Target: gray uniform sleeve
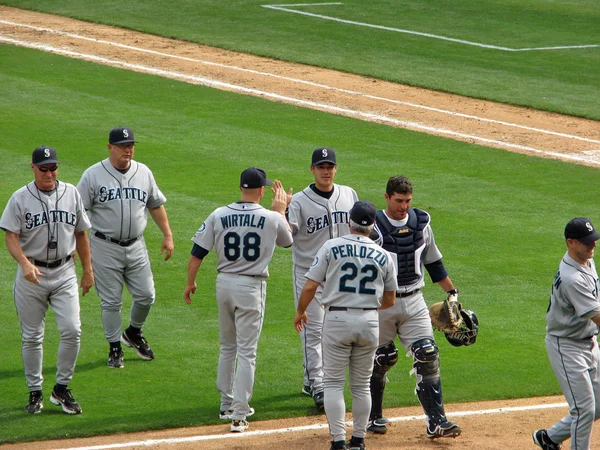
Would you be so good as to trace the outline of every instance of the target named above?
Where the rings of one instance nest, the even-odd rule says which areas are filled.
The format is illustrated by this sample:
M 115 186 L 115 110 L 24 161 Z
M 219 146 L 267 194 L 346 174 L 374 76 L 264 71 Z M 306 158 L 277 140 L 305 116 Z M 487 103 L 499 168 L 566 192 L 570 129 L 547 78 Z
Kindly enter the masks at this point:
M 16 198 L 19 192 L 20 191 L 16 191 L 10 198 L 6 206 L 0 219 L 0 227 L 4 230 L 9 231 L 16 234 L 21 234 L 21 219 L 22 215 Z
M 197 231 L 192 240 L 196 244 L 201 247 L 210 252 L 214 246 L 215 240 L 214 226 L 214 222 L 216 211 L 209 216 Z

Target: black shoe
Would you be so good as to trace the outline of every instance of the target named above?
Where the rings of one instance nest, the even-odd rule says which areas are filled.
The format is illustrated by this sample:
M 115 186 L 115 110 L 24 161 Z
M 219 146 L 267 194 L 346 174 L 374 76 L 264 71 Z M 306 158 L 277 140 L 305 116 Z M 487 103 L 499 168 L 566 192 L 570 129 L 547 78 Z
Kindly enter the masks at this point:
M 533 440 L 536 445 L 540 447 L 544 450 L 559 450 L 563 447 L 561 443 L 555 443 L 550 439 L 546 430 L 542 429 L 536 430 L 533 434 Z
M 340 441 L 332 441 L 331 444 L 330 450 L 347 450 L 346 443 L 346 442 L 342 440 Z
M 124 366 L 123 357 L 124 357 L 122 349 L 120 347 L 118 348 L 114 348 L 110 349 L 109 353 L 108 362 L 107 364 L 109 368 L 123 368 Z
M 319 409 L 324 409 L 324 392 L 322 391 L 314 394 L 313 397 L 315 404 L 315 406 Z
M 348 442 L 347 446 L 347 450 L 365 450 L 366 448 L 364 444 L 364 439 L 360 442 L 356 441 L 354 437 L 352 437 L 352 439 Z
M 450 421 L 444 421 L 436 426 L 430 427 L 428 424 L 427 429 L 427 438 L 433 439 L 443 437 L 451 437 L 455 438 L 461 434 L 461 430 L 459 426 L 455 423 Z
M 60 405 L 65 413 L 70 414 L 78 414 L 82 413 L 82 409 L 72 395 L 70 390 L 66 389 L 64 393 L 59 395 L 54 388 L 50 397 L 50 402 L 56 405 Z
M 306 395 L 311 396 L 313 395 L 312 386 L 308 385 L 303 385 L 301 392 Z
M 387 431 L 387 426 L 390 422 L 387 418 L 381 417 L 373 420 L 369 420 L 367 428 L 367 430 L 376 434 L 385 434 Z
M 137 335 L 131 335 L 125 330 L 121 337 L 121 342 L 125 345 L 134 349 L 136 353 L 141 359 L 148 360 L 154 360 L 154 353 L 148 344 L 146 340 L 141 332 Z
M 25 412 L 32 414 L 36 414 L 40 413 L 43 406 L 43 394 L 41 390 L 37 390 L 29 392 L 29 400 L 28 404 L 24 407 Z

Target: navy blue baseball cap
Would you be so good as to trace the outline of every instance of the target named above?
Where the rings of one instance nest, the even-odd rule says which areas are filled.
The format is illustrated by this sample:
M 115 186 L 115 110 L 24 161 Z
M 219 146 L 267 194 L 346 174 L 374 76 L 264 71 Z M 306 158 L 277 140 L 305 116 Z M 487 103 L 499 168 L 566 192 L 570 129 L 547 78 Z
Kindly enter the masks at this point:
M 109 133 L 109 144 L 115 145 L 127 143 L 133 143 L 137 142 L 134 137 L 134 134 L 131 128 L 125 127 L 114 127 Z
M 350 219 L 355 223 L 359 225 L 366 226 L 372 225 L 375 221 L 376 215 L 377 210 L 374 204 L 368 201 L 360 201 L 355 202 L 349 213 L 350 215 Z
M 33 150 L 32 157 L 32 163 L 37 166 L 47 164 L 59 164 L 59 161 L 57 159 L 56 150 L 51 147 L 42 145 Z
M 589 219 L 581 217 L 575 218 L 568 222 L 565 228 L 565 239 L 575 239 L 585 244 L 589 244 L 600 239 L 600 233 L 597 232 Z
M 312 161 L 311 165 L 315 166 L 324 163 L 330 163 L 336 165 L 336 157 L 335 152 L 333 149 L 326 147 L 322 147 L 313 151 L 312 157 Z
M 268 185 L 272 185 L 272 181 L 266 177 L 266 173 L 263 169 L 251 167 L 243 171 L 240 178 L 240 186 L 243 188 L 253 189 L 254 188 L 259 188 Z

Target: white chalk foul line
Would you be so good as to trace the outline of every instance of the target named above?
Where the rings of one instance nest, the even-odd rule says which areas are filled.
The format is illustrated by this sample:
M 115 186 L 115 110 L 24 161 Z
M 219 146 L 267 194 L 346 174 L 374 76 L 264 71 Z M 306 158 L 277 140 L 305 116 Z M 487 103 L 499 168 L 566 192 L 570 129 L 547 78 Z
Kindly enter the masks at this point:
M 224 89 L 256 96 L 265 97 L 278 101 L 293 104 L 373 121 L 377 121 L 408 129 L 427 132 L 433 134 L 443 135 L 464 140 L 472 140 L 478 143 L 507 148 L 515 149 L 532 153 L 548 155 L 573 161 L 577 161 L 600 165 L 600 162 L 593 159 L 574 155 L 551 152 L 511 143 L 457 132 L 450 130 L 423 125 L 415 122 L 403 121 L 380 115 L 342 108 L 334 106 L 281 95 L 266 91 L 258 90 L 197 76 L 183 74 L 176 72 L 113 60 L 93 55 L 81 53 L 55 47 L 49 45 L 17 40 L 0 35 L 0 42 L 5 42 L 17 45 L 72 57 L 120 67 L 170 78 L 177 79 L 219 89 Z
M 600 44 L 579 45 L 571 46 L 538 47 L 530 48 L 515 48 L 499 46 L 454 38 L 451 37 L 416 31 L 372 24 L 342 19 L 337 17 L 323 15 L 290 8 L 290 7 L 309 6 L 336 5 L 340 5 L 344 3 L 316 3 L 312 4 L 282 4 L 260 5 L 265 8 L 287 12 L 346 24 L 389 31 L 406 34 L 419 36 L 483 48 L 512 52 L 537 51 L 549 50 L 570 49 L 593 48 L 600 47 Z
M 327 424 L 316 424 L 304 426 L 292 427 L 277 429 L 252 431 L 240 433 L 233 433 L 213 435 L 191 436 L 190 437 L 155 439 L 102 445 L 78 447 L 64 447 L 55 450 L 99 450 L 123 448 L 140 446 L 149 447 L 156 445 L 165 445 L 217 440 L 224 439 L 238 439 L 247 437 L 289 433 L 325 429 L 329 428 Z M 568 403 L 557 403 L 517 407 L 511 407 L 482 410 L 468 411 L 462 411 L 446 414 L 450 417 L 463 417 L 490 414 L 495 414 L 513 412 L 520 412 L 536 410 L 567 407 Z M 417 416 L 405 416 L 388 419 L 392 422 L 404 422 L 416 420 L 425 420 L 424 414 Z M 346 426 L 351 426 L 353 422 L 346 422 Z
M 176 59 L 217 67 L 259 75 L 312 86 L 324 89 L 386 102 L 435 112 L 452 116 L 464 118 L 537 132 L 571 139 L 600 144 L 600 141 L 569 134 L 563 133 L 497 120 L 471 115 L 456 112 L 409 102 L 391 99 L 383 97 L 367 94 L 363 92 L 338 88 L 305 80 L 282 76 L 276 74 L 249 69 L 203 60 L 166 53 L 109 41 L 91 38 L 63 31 L 13 22 L 0 20 L 0 23 L 61 35 L 83 40 L 130 50 Z

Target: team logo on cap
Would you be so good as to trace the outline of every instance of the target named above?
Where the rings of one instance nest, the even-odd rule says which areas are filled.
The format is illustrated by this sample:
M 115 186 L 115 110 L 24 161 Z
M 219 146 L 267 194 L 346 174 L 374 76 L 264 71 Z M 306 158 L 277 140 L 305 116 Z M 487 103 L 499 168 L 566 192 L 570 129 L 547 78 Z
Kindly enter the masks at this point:
M 326 148 L 323 148 L 322 151 L 322 155 L 323 157 L 327 157 L 328 156 L 328 152 Z
M 593 232 L 593 227 L 590 222 L 586 222 L 586 224 L 585 225 L 589 232 Z
M 47 158 L 51 157 L 50 156 L 50 150 L 47 148 L 45 148 L 44 151 L 44 156 Z

